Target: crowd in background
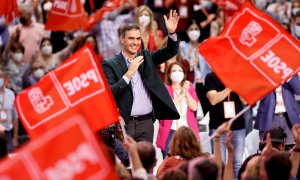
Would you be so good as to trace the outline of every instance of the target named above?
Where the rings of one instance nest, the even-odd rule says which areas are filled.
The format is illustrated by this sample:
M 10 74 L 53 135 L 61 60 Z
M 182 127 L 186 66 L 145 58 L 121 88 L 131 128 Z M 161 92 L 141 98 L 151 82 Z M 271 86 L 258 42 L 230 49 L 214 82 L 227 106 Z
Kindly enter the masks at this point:
M 171 120 L 160 121 L 157 138 L 151 143 L 143 141 L 137 142 L 129 137 L 123 146 L 124 138 L 118 136 L 111 138 L 110 133 L 101 132 L 104 139 L 113 148 L 111 153 L 117 154 L 115 162 L 117 172 L 122 179 L 232 179 L 281 179 L 297 179 L 300 156 L 299 122 L 300 102 L 295 99 L 295 94 L 300 96 L 300 84 L 298 75 L 294 77 L 261 100 L 256 118 L 253 118 L 251 109 L 232 124 L 227 122 L 230 117 L 224 117 L 223 102 L 228 101 L 234 102 L 237 112 L 241 111 L 246 105 L 243 99 L 222 84 L 198 50 L 199 45 L 207 38 L 217 36 L 222 30 L 225 25 L 225 9 L 221 7 L 213 0 L 129 0 L 113 11 L 106 14 L 103 19 L 88 32 L 80 30 L 73 32 L 47 31 L 44 25 L 47 20 L 47 16 L 53 4 L 53 0 L 19 0 L 20 16 L 8 23 L 4 17 L 0 17 L 0 61 L 1 65 L 0 80 L 0 129 L 1 133 L 0 144 L 1 148 L 8 149 L 1 152 L 2 157 L 16 149 L 29 140 L 28 136 L 19 119 L 14 106 L 14 97 L 24 89 L 34 84 L 48 72 L 55 68 L 86 43 L 90 43 L 94 50 L 100 63 L 120 53 L 122 48 L 119 37 L 119 28 L 125 24 L 136 24 L 140 29 L 142 43 L 139 50 L 147 49 L 153 51 L 166 47 L 168 40 L 168 34 L 163 17 L 172 9 L 176 10 L 180 18 L 176 33 L 180 41 L 178 54 L 161 65 L 157 66 L 157 70 L 164 83 L 181 118 L 175 121 Z M 300 0 L 254 0 L 253 4 L 260 10 L 269 15 L 295 38 L 300 40 Z M 209 134 L 215 136 L 211 142 L 213 149 L 212 153 L 203 152 L 200 141 L 197 114 L 199 104 L 204 115 L 210 112 Z M 249 156 L 244 162 L 243 155 L 246 135 L 252 130 L 254 120 L 261 137 L 259 153 Z M 108 2 L 94 0 L 94 10 L 91 6 L 89 1 L 82 1 L 87 14 L 92 14 Z M 161 149 L 164 159 L 161 164 L 157 165 L 154 144 Z M 128 153 L 132 158 L 131 174 L 125 169 L 129 164 Z M 118 131 L 120 127 L 116 126 L 113 131 Z M 154 172 L 155 166 L 159 166 L 158 171 Z

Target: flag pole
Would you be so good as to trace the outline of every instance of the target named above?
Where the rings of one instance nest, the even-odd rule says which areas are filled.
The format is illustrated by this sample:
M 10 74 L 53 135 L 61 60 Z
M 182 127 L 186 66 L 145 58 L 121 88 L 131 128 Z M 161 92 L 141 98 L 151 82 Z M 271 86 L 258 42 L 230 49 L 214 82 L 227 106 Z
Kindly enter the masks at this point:
M 251 106 L 249 105 L 247 105 L 243 110 L 239 112 L 236 116 L 229 120 L 229 122 L 233 122 L 232 123 L 243 114 L 248 110 L 249 110 Z M 206 139 L 204 139 L 206 140 L 202 142 L 204 143 L 201 143 L 201 146 L 204 146 L 205 145 L 212 140 L 215 136 L 215 131 L 213 134 Z

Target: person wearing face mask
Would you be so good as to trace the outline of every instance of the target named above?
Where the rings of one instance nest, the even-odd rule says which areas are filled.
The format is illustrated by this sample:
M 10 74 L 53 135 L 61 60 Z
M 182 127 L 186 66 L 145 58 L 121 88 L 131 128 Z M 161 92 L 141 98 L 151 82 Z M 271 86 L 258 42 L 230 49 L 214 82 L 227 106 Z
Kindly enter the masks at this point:
M 153 13 L 150 8 L 144 5 L 142 5 L 137 9 L 136 18 L 136 24 L 138 24 L 141 30 L 142 36 L 142 44 L 141 49 L 157 50 L 163 38 L 162 31 L 157 29 L 157 25 L 156 21 L 154 21 L 153 17 Z
M 23 87 L 24 89 L 33 85 L 41 79 L 46 73 L 45 67 L 43 66 L 44 64 L 40 61 L 32 61 L 32 62 L 28 68 L 26 70 L 23 76 L 22 77 Z
M 44 25 L 43 25 L 32 20 L 33 8 L 31 5 L 21 5 L 19 6 L 20 14 L 20 24 L 18 24 L 13 27 L 12 27 L 10 32 L 11 36 L 16 36 L 18 37 L 17 41 L 19 41 L 25 48 L 23 60 L 25 63 L 29 63 L 32 58 L 33 54 L 39 49 L 39 44 L 42 38 L 50 35 L 44 30 Z
M 293 21 L 292 28 L 293 26 L 292 31 L 293 29 L 293 34 L 299 41 L 300 39 L 300 11 L 294 16 Z
M 300 0 L 295 0 L 293 1 L 292 2 L 292 17 L 295 17 L 298 12 L 300 12 Z
M 7 140 L 7 144 L 8 152 L 12 153 L 15 148 L 17 147 L 18 143 L 18 129 L 19 131 L 18 115 L 17 113 L 14 105 L 15 95 L 13 91 L 5 87 L 6 85 L 7 78 L 5 74 L 4 74 L 2 70 L 0 70 L 0 125 L 5 127 L 5 129 L 4 134 Z
M 8 62 L 4 69 L 5 74 L 7 75 L 9 80 L 8 83 L 7 87 L 13 90 L 15 94 L 17 94 L 21 91 L 23 90 L 22 81 L 22 77 L 29 65 L 23 62 L 24 48 L 20 43 L 16 42 L 9 43 L 8 58 Z
M 218 5 L 214 2 L 211 0 L 199 0 L 199 2 L 200 8 L 196 8 L 198 9 L 194 11 L 193 16 L 199 25 L 201 29 L 201 33 L 200 42 L 201 42 L 209 37 L 210 37 L 210 32 L 211 22 L 214 21 L 217 16 Z
M 214 72 L 212 72 L 206 75 L 204 86 L 205 84 L 206 95 L 211 105 L 209 109 L 209 116 L 210 120 L 209 125 L 209 135 L 213 135 L 218 127 L 222 125 L 223 123 L 228 121 L 232 118 L 243 109 L 243 105 L 242 101 L 238 95 L 230 90 L 230 89 L 225 87 Z M 232 133 L 232 137 L 231 141 L 234 147 L 233 164 L 234 178 L 236 179 L 238 175 L 238 172 L 242 164 L 245 145 L 246 130 L 245 129 L 245 120 L 243 116 L 241 116 L 232 123 L 231 129 Z M 221 142 L 221 147 L 222 159 L 225 164 L 226 160 L 226 147 L 225 143 L 226 135 L 216 136 L 212 141 L 212 148 L 214 143 L 215 139 L 219 139 Z
M 199 132 L 197 122 L 194 113 L 197 110 L 198 100 L 195 90 L 192 84 L 188 81 L 186 81 L 186 74 L 183 65 L 177 62 L 170 63 L 170 65 L 168 70 L 166 74 L 167 84 L 166 82 L 166 87 L 180 115 L 180 120 L 164 120 L 160 121 L 158 133 L 156 142 L 157 146 L 162 150 L 162 152 L 164 159 L 169 151 L 169 143 L 175 131 L 182 126 L 186 126 L 191 128 L 199 139 Z
M 60 51 L 55 53 L 53 53 L 53 47 L 51 42 L 49 38 L 42 38 L 40 45 L 40 51 L 37 51 L 33 59 L 37 59 L 42 61 L 47 72 L 55 68 L 56 67 L 69 57 L 76 46 L 78 42 L 78 39 L 73 40 L 67 47 Z
M 204 115 L 208 112 L 209 104 L 205 94 L 203 82 L 205 78 L 205 77 L 211 70 L 205 60 L 198 51 L 199 41 L 201 34 L 200 28 L 196 21 L 197 20 L 192 19 L 187 23 L 186 32 L 189 38 L 189 42 L 182 41 L 180 44 L 180 53 L 182 57 L 188 61 L 189 65 L 189 72 L 194 74 L 193 75 L 193 81 L 190 83 L 194 83 L 196 88 L 197 95 L 200 100 L 201 106 L 203 111 L 203 115 Z
M 286 0 L 277 0 L 273 3 L 268 5 L 266 9 L 269 12 L 275 14 L 276 17 L 277 15 L 279 19 L 279 23 L 286 22 L 290 22 L 292 14 L 292 3 Z

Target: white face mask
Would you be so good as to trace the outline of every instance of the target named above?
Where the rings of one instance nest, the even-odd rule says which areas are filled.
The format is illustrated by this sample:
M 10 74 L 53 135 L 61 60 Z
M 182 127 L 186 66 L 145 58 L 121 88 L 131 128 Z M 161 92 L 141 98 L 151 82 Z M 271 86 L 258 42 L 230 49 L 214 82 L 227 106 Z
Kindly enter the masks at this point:
M 13 55 L 13 57 L 14 61 L 19 62 L 21 62 L 23 57 L 23 53 L 21 52 L 15 52 Z
M 45 75 L 45 71 L 42 69 L 38 69 L 34 71 L 33 74 L 35 78 L 39 80 L 39 79 Z
M 295 16 L 300 10 L 300 8 L 296 7 L 298 8 L 293 8 L 292 10 L 292 14 Z
M 50 55 L 52 52 L 52 46 L 50 45 L 45 45 L 47 46 L 43 46 L 41 50 L 42 54 L 45 55 Z
M 199 39 L 200 35 L 200 31 L 198 30 L 193 30 L 188 32 L 188 37 L 189 35 L 190 40 L 195 41 L 197 41 Z
M 47 2 L 43 5 L 43 6 L 44 11 L 48 11 L 47 12 L 51 10 L 53 4 L 51 4 L 53 3 L 49 1 Z
M 149 25 L 150 21 L 150 16 L 143 15 L 139 17 L 139 21 L 141 25 L 145 27 Z
M 211 8 L 213 4 L 213 2 L 208 0 L 202 0 L 201 2 L 201 6 L 206 9 L 208 10 L 211 9 Z
M 179 71 L 175 71 L 171 73 L 171 75 L 170 79 L 171 79 L 173 83 L 181 83 L 184 78 L 184 73 Z
M 300 25 L 296 26 L 295 27 L 295 34 L 299 39 L 300 37 Z

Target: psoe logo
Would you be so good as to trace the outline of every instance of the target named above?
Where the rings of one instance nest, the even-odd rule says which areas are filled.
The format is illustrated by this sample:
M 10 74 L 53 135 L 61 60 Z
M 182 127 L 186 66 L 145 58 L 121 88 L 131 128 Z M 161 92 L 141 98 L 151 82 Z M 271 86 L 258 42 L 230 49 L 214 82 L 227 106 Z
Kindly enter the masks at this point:
M 250 47 L 257 41 L 256 36 L 260 33 L 261 33 L 263 29 L 262 29 L 261 25 L 257 22 L 253 21 L 251 21 L 243 30 L 240 38 L 239 39 L 240 43 L 249 47 Z
M 35 111 L 39 114 L 40 114 L 50 109 L 50 108 L 53 104 L 53 102 L 52 98 L 48 95 L 49 96 L 44 96 L 44 95 L 40 88 L 39 87 L 35 87 L 31 89 L 30 89 L 28 93 L 28 97 Z

